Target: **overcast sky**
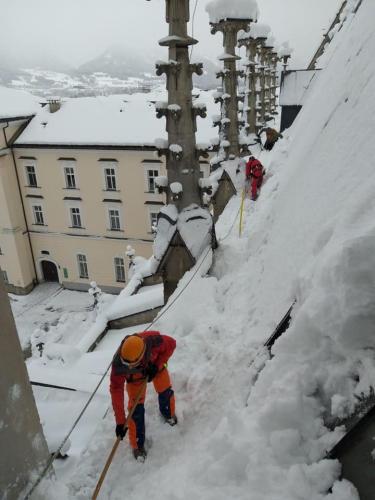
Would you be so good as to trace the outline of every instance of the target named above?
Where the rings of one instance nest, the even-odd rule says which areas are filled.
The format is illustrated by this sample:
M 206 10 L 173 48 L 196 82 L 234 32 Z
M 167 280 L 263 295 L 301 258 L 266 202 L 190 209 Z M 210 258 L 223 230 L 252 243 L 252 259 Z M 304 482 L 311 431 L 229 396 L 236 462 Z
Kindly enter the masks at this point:
M 152 57 L 161 56 L 167 49 L 157 49 L 157 40 L 167 34 L 167 27 L 164 16 L 165 10 L 165 0 L 68 0 L 0 0 L 3 4 L 1 8 L 0 58 L 36 57 L 49 59 L 54 56 L 73 65 L 77 65 L 97 55 L 113 44 L 131 47 L 139 47 Z M 288 40 L 294 49 L 292 67 L 302 67 L 306 66 L 343 0 L 258 0 L 260 11 L 259 21 L 270 25 L 278 44 Z M 221 51 L 222 38 L 220 34 L 213 36 L 209 32 L 208 18 L 205 7 L 209 0 L 198 0 L 194 26 L 194 36 L 200 40 L 195 52 L 215 58 Z M 191 14 L 196 0 L 190 0 Z

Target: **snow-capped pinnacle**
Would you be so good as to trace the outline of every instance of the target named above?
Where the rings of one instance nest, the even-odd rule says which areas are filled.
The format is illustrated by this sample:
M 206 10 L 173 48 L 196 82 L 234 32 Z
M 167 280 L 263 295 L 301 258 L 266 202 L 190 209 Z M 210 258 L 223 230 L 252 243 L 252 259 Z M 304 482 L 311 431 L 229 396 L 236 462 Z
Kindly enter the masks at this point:
M 206 6 L 207 13 L 208 11 L 210 23 L 217 23 L 223 20 L 230 19 L 247 19 L 255 22 L 258 18 L 259 12 L 258 6 L 256 0 L 211 0 Z

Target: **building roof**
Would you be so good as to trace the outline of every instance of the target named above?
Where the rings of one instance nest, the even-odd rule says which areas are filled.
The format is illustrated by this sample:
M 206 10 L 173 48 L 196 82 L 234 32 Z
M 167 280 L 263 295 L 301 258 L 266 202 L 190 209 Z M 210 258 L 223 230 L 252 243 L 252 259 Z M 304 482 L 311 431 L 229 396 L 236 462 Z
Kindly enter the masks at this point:
M 167 138 L 165 118 L 157 119 L 155 112 L 155 102 L 167 100 L 166 91 L 160 91 L 144 94 L 120 95 L 64 99 L 60 109 L 54 113 L 50 113 L 48 105 L 41 109 L 17 140 L 15 146 L 26 145 L 64 146 L 133 147 L 154 147 L 156 138 Z M 197 142 L 208 142 L 215 134 L 210 116 L 218 112 L 218 106 L 214 103 L 212 92 L 198 91 L 193 94 L 199 94 L 197 102 L 203 101 L 208 107 L 207 119 L 197 118 L 198 131 L 197 136 Z
M 17 118 L 24 118 L 32 116 L 37 113 L 40 106 L 38 103 L 38 98 L 24 91 L 16 90 L 0 86 L 0 121 L 16 119 Z
M 298 70 L 296 71 L 288 71 L 284 73 L 281 85 L 279 103 L 282 106 L 291 106 L 296 105 L 301 106 L 303 103 L 305 93 L 318 70 Z

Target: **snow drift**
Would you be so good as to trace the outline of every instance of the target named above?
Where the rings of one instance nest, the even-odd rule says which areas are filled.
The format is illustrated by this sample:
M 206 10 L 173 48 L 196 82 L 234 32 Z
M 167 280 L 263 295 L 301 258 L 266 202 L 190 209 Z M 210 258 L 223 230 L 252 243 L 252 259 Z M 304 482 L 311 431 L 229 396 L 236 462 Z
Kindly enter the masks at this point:
M 128 450 L 118 453 L 102 491 L 102 498 L 121 499 L 125 491 L 129 500 L 148 499 L 151 490 L 155 499 L 172 500 L 194 498 L 222 500 L 230 498 L 260 500 L 359 500 L 355 488 L 345 480 L 339 481 L 340 464 L 323 457 L 343 434 L 344 429 L 329 430 L 325 424 L 326 415 L 344 417 L 354 410 L 357 396 L 368 393 L 375 382 L 374 344 L 375 278 L 375 170 L 374 166 L 375 144 L 370 135 L 375 126 L 375 33 L 373 29 L 375 6 L 373 0 L 364 0 L 356 15 L 347 12 L 347 21 L 335 35 L 325 58 L 325 67 L 311 84 L 297 121 L 271 153 L 262 153 L 269 177 L 255 206 L 247 199 L 244 236 L 239 240 L 237 230 L 231 230 L 240 202 L 239 197 L 232 199 L 219 221 L 217 233 L 221 245 L 210 277 L 194 279 L 181 297 L 156 324 L 157 328 L 176 337 L 178 348 L 171 362 L 180 425 L 171 430 L 158 422 L 155 397 L 150 392 L 147 403 L 147 431 L 154 439 L 145 466 L 133 462 Z M 67 486 L 69 498 L 84 499 L 91 493 L 113 440 L 113 419 L 110 415 L 97 429 L 95 441 L 83 456 Z M 272 359 L 258 363 L 261 346 L 296 298 L 290 329 L 274 344 Z M 263 367 L 258 376 L 254 377 L 254 369 Z

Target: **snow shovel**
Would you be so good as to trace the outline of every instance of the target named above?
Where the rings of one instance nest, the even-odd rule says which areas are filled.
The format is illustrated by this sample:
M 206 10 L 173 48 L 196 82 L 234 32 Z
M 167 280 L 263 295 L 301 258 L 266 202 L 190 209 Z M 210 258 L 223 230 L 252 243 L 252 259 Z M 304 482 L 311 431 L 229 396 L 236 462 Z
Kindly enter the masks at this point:
M 117 438 L 109 455 L 106 462 L 99 479 L 92 497 L 92 500 L 96 500 L 100 491 L 102 485 L 109 468 L 122 438 L 118 437 Z M 124 425 L 125 435 L 126 435 L 128 428 L 128 423 L 131 418 L 140 399 L 142 395 L 144 389 L 147 384 L 147 378 L 142 384 L 138 393 L 134 401 L 134 403 L 128 414 L 127 418 Z

